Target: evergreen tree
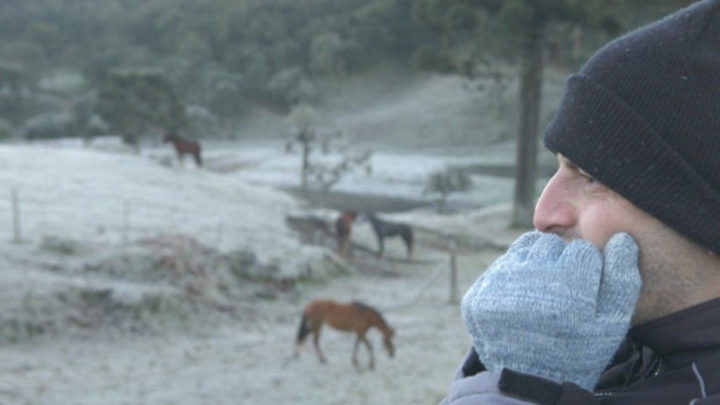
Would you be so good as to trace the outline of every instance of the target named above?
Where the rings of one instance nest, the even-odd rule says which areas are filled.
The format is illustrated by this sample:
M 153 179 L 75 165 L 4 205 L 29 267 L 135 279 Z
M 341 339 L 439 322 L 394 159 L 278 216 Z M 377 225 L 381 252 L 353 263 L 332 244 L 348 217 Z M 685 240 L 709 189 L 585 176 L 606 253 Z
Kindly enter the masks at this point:
M 102 83 L 96 105 L 96 112 L 110 125 L 111 129 L 120 133 L 125 143 L 137 146 L 140 137 L 147 132 L 154 129 L 165 130 L 177 130 L 185 125 L 184 108 L 168 79 L 159 72 L 123 70 L 110 73 L 106 81 Z
M 535 195 L 535 184 L 537 168 L 537 139 L 538 135 L 543 73 L 544 66 L 543 53 L 546 46 L 546 33 L 550 24 L 561 22 L 571 23 L 581 27 L 601 28 L 615 33 L 619 28 L 619 23 L 613 16 L 615 1 L 611 0 L 423 0 L 418 3 L 421 10 L 417 13 L 437 26 L 442 28 L 440 32 L 465 30 L 481 19 L 468 19 L 468 15 L 477 17 L 481 11 L 503 24 L 508 34 L 520 45 L 518 50 L 520 61 L 520 92 L 519 96 L 520 112 L 516 161 L 516 176 L 512 225 L 524 227 L 531 226 Z M 435 11 L 433 13 L 421 12 L 424 7 Z M 443 33 L 443 37 L 448 37 L 450 33 Z M 458 18 L 461 13 L 465 18 Z

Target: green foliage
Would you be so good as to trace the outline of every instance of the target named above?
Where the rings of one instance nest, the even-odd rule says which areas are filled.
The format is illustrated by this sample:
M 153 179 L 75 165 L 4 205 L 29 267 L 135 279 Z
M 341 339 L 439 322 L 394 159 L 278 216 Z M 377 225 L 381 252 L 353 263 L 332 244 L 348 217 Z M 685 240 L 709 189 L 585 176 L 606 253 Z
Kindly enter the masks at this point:
M 27 90 L 27 83 L 21 67 L 17 65 L 0 64 L 0 109 L 3 117 L 16 124 L 21 122 L 25 117 L 25 98 L 24 91 Z
M 316 92 L 313 84 L 305 74 L 301 68 L 296 66 L 291 66 L 277 72 L 268 82 L 267 86 L 270 91 L 283 101 L 286 106 L 293 106 L 303 104 L 312 104 L 316 99 Z
M 423 44 L 417 48 L 414 57 L 415 65 L 422 69 L 432 70 L 445 73 L 454 72 L 462 68 L 462 63 L 457 63 L 454 59 L 451 50 L 457 42 L 464 43 L 472 40 L 471 36 L 481 20 L 481 13 L 465 1 L 451 0 L 418 0 L 414 5 L 412 13 L 415 20 L 429 28 L 435 35 L 434 41 Z
M 22 67 L 17 65 L 0 64 L 0 88 L 4 88 L 11 92 L 15 93 L 19 93 L 21 88 L 23 87 L 24 77 Z
M 79 97 L 73 101 L 71 112 L 73 120 L 72 125 L 72 135 L 82 137 L 88 140 L 96 136 L 106 133 L 109 129 L 107 123 L 102 120 L 95 112 L 95 107 L 97 100 L 95 92 L 90 92 Z
M 453 17 L 458 14 L 453 10 L 461 9 L 466 10 L 465 14 L 482 11 L 495 17 L 504 27 L 507 36 L 516 38 L 516 54 L 520 60 L 520 113 L 518 125 L 518 138 L 517 170 L 514 201 L 513 224 L 525 226 L 532 216 L 530 212 L 535 192 L 536 163 L 537 157 L 537 138 L 544 65 L 543 53 L 548 46 L 548 28 L 557 23 L 568 23 L 585 28 L 599 28 L 612 29 L 617 26 L 613 21 L 615 0 L 506 0 L 502 1 L 468 0 L 418 0 L 416 17 L 440 34 L 441 41 L 441 54 L 449 53 L 452 44 L 451 35 L 470 25 L 456 25 Z M 436 188 L 441 197 L 441 205 L 447 196 L 447 189 L 443 187 L 443 176 L 439 174 L 431 179 L 430 189 Z M 467 72 L 471 67 L 463 63 L 461 69 Z
M 415 4 L 413 10 L 413 16 L 418 20 L 430 26 L 433 31 L 440 32 L 451 30 L 455 31 L 472 30 L 475 26 L 477 22 L 476 12 L 471 5 L 463 1 L 449 0 L 418 0 Z
M 60 48 L 62 36 L 61 28 L 51 22 L 43 21 L 37 21 L 32 23 L 31 23 L 27 29 L 27 35 L 31 41 L 41 45 L 46 57 L 50 57 L 54 56 L 56 51 Z
M 317 36 L 312 40 L 310 48 L 310 70 L 314 73 L 335 76 L 343 75 L 346 71 L 346 63 L 343 57 L 344 44 L 339 35 L 333 32 L 329 32 Z
M 246 98 L 243 98 L 242 91 L 243 81 L 241 76 L 220 70 L 216 69 L 208 72 L 203 78 L 205 83 L 199 83 L 200 87 L 194 92 L 197 93 L 195 102 L 199 105 L 203 105 L 207 107 L 209 111 L 216 115 L 225 128 L 231 128 L 234 119 L 248 109 L 249 103 Z M 187 81 L 191 80 L 191 77 L 187 77 Z
M 72 135 L 73 122 L 73 118 L 71 114 L 62 112 L 50 112 L 31 117 L 21 129 L 22 137 L 29 140 L 38 139 L 52 139 L 66 137 Z
M 424 62 L 417 65 L 423 68 L 437 64 L 441 72 L 449 66 L 457 72 L 462 72 L 465 65 L 462 61 L 468 59 L 467 44 L 472 43 L 476 45 L 472 58 L 499 56 L 514 60 L 521 54 L 521 44 L 528 31 L 542 27 L 547 27 L 564 24 L 571 30 L 578 26 L 581 30 L 600 31 L 614 35 L 618 34 L 626 24 L 618 18 L 617 7 L 624 3 L 617 0 L 439 0 L 418 0 L 413 10 L 413 17 L 435 33 L 435 42 L 427 43 L 417 51 L 416 61 Z M 560 30 L 548 30 L 547 43 L 565 47 L 562 52 L 553 54 L 568 57 L 562 64 L 571 65 L 571 56 L 577 56 L 577 50 L 569 50 L 579 45 L 568 42 L 568 35 Z M 451 63 L 433 63 L 427 62 L 439 58 L 432 55 L 443 55 L 441 59 L 450 59 Z M 628 10 L 628 15 L 633 15 L 630 9 L 637 9 L 639 5 L 625 6 Z M 599 45 L 591 41 L 589 48 L 593 50 Z M 608 37 L 604 36 L 600 43 L 607 41 Z M 584 37 L 597 35 L 591 32 Z M 428 47 L 436 52 L 429 52 Z
M 0 102 L 0 111 L 19 128 L 28 117 L 49 111 L 48 103 L 33 93 L 35 84 L 52 70 L 81 71 L 91 87 L 107 87 L 112 70 L 154 68 L 165 72 L 177 96 L 189 104 L 203 106 L 220 119 L 224 127 L 231 129 L 254 104 L 285 115 L 295 104 L 321 102 L 314 85 L 323 76 L 345 76 L 386 62 L 406 64 L 413 61 L 420 68 L 446 72 L 471 73 L 473 58 L 516 57 L 521 46 L 516 41 L 529 21 L 561 22 L 570 28 L 553 33 L 556 47 L 578 47 L 569 41 L 567 33 L 577 25 L 581 27 L 599 27 L 617 33 L 620 25 L 633 26 L 686 4 L 687 0 L 436 0 L 25 0 L 0 0 L 0 61 L 16 65 L 22 73 L 24 99 L 8 100 L 6 86 Z M 583 33 L 581 46 L 591 50 L 597 46 L 588 33 Z M 12 78 L 0 67 L 0 86 Z M 574 50 L 568 60 L 581 59 Z
M 153 71 L 135 71 L 124 70 L 111 73 L 100 89 L 96 106 L 96 112 L 110 125 L 111 129 L 120 133 L 124 141 L 129 144 L 137 144 L 141 135 L 152 129 L 161 129 L 176 130 L 184 126 L 185 120 L 183 106 L 176 94 L 172 85 L 163 74 Z
M 0 60 L 18 62 L 23 69 L 39 78 L 50 66 L 82 71 L 92 86 L 106 86 L 111 70 L 157 68 L 166 72 L 178 95 L 189 104 L 205 106 L 222 119 L 227 128 L 253 104 L 286 114 L 294 103 L 315 101 L 313 76 L 340 76 L 369 66 L 381 59 L 406 62 L 423 39 L 425 28 L 408 17 L 414 0 L 173 0 L 26 0 L 0 2 Z M 219 82 L 204 78 L 205 72 L 221 72 L 240 78 L 220 85 L 220 94 L 215 94 Z M 277 85 L 290 68 L 299 70 L 303 77 L 292 85 Z
M 527 4 L 529 0 L 508 0 L 502 8 L 497 13 L 501 20 L 507 23 L 514 29 L 521 29 L 526 26 L 532 25 L 535 19 L 543 20 L 547 18 L 545 13 L 538 10 L 534 4 Z
M 187 124 L 187 131 L 192 134 L 197 134 L 198 137 L 203 136 L 211 136 L 213 137 L 228 134 L 223 129 L 220 122 L 217 117 L 204 107 L 196 105 L 190 105 L 185 108 L 185 113 Z
M 14 129 L 14 128 L 10 122 L 2 119 L 1 117 L 0 119 L 0 141 L 5 141 L 10 139 L 13 137 Z
M 415 66 L 421 69 L 445 73 L 456 72 L 457 67 L 451 55 L 448 52 L 442 53 L 430 46 L 421 46 L 416 52 L 414 56 L 414 62 Z

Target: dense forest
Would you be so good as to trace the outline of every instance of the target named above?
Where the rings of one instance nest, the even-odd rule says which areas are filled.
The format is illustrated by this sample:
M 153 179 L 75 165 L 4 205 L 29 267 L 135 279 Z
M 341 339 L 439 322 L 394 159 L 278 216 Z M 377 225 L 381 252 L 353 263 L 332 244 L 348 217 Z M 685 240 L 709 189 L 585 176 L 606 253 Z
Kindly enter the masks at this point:
M 329 77 L 339 79 L 389 63 L 411 71 L 422 69 L 469 76 L 502 74 L 492 67 L 498 59 L 510 64 L 523 64 L 524 50 L 522 31 L 529 21 L 544 20 L 542 41 L 535 44 L 539 54 L 559 69 L 573 69 L 610 36 L 689 2 L 665 0 L 627 2 L 552 0 L 178 0 L 6 0 L 0 3 L 0 138 L 41 138 L 73 135 L 89 137 L 104 133 L 120 133 L 128 143 L 135 143 L 148 132 L 189 126 L 199 121 L 215 128 L 207 136 L 233 136 L 237 121 L 252 108 L 261 107 L 282 115 L 298 104 L 316 104 L 323 98 L 315 83 Z

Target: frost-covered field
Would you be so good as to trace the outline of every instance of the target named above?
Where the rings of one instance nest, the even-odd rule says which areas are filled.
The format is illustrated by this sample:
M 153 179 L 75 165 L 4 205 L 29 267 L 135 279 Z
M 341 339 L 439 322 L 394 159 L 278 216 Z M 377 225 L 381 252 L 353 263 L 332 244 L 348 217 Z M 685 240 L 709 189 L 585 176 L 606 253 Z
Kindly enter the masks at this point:
M 356 258 L 373 269 L 344 273 L 335 266 L 333 249 L 303 245 L 283 223 L 284 216 L 305 213 L 301 203 L 267 187 L 248 183 L 240 171 L 222 174 L 192 168 L 167 167 L 147 156 L 95 150 L 74 145 L 0 146 L 1 184 L 8 186 L 0 203 L 6 207 L 0 225 L 7 232 L 0 245 L 2 256 L 3 321 L 25 317 L 42 319 L 44 310 L 53 313 L 49 330 L 0 346 L 0 403 L 17 404 L 260 404 L 290 401 L 303 404 L 434 403 L 439 400 L 467 344 L 456 305 L 448 305 L 447 256 L 441 234 L 420 234 L 415 261 L 407 263 L 399 241 L 388 241 L 388 259 L 376 259 L 363 247 L 376 248 L 367 223 L 355 226 Z M 94 325 L 88 313 L 68 314 L 55 307 L 89 294 L 110 291 L 111 298 L 89 302 L 144 308 L 143 294 L 163 288 L 182 299 L 187 298 L 181 284 L 142 279 L 143 274 L 135 275 L 82 271 L 84 265 L 111 251 L 133 251 L 136 241 L 166 235 L 188 234 L 220 253 L 244 249 L 256 251 L 260 263 L 275 263 L 283 270 L 309 267 L 336 269 L 326 281 L 300 283 L 292 291 L 271 296 L 215 294 L 207 288 L 192 296 L 222 299 L 241 313 L 190 326 L 173 317 L 146 331 L 130 321 L 128 329 L 101 323 Z M 349 362 L 353 338 L 326 328 L 321 342 L 330 363 L 321 366 L 308 346 L 299 360 L 289 361 L 301 307 L 314 296 L 343 300 L 360 299 L 381 309 L 396 331 L 397 358 L 389 361 L 381 349 L 378 334 L 370 333 L 376 347 L 377 369 L 356 371 Z M 425 210 L 393 216 L 425 228 L 457 235 L 467 231 L 479 240 L 497 240 L 498 230 L 511 240 L 513 231 L 503 231 L 506 208 L 499 207 L 453 215 L 441 215 Z M 464 250 L 459 259 L 461 291 L 470 284 L 479 270 L 497 254 L 497 249 Z M 19 195 L 22 243 L 11 243 L 10 190 L 16 186 Z M 57 328 L 84 320 L 90 323 L 67 334 Z M 396 174 L 398 182 L 416 175 L 399 170 Z M 412 156 L 399 167 L 415 167 L 418 157 Z M 152 324 L 154 315 L 150 312 L 139 325 Z M 4 334 L 21 333 L 5 325 Z M 313 209 L 314 214 L 323 215 L 327 212 Z
M 507 142 L 488 146 L 478 153 L 460 156 L 449 151 L 404 151 L 393 149 L 387 150 L 357 145 L 358 150 L 372 150 L 370 161 L 372 169 L 370 173 L 360 169 L 348 171 L 332 189 L 333 192 L 415 200 L 426 205 L 433 205 L 438 194 L 426 193 L 428 177 L 433 173 L 451 167 L 469 167 L 474 165 L 507 166 L 514 153 L 514 143 Z M 281 142 L 267 142 L 260 144 L 233 146 L 228 149 L 216 147 L 209 152 L 215 159 L 209 166 L 221 172 L 227 172 L 238 178 L 253 184 L 281 187 L 298 187 L 300 180 L 299 172 L 300 158 L 298 153 L 285 153 Z M 448 207 L 463 208 L 478 208 L 510 200 L 513 183 L 511 177 L 501 178 L 469 172 L 473 185 L 469 191 L 450 194 Z M 318 154 L 313 158 L 329 167 L 341 160 L 341 154 Z
M 402 244 L 396 239 L 386 240 L 386 258 L 375 258 L 375 240 L 367 223 L 359 222 L 353 230 L 354 253 L 348 263 L 335 256 L 333 240 L 326 237 L 307 244 L 285 223 L 286 216 L 311 216 L 331 221 L 338 212 L 309 206 L 276 188 L 298 186 L 299 156 L 284 154 L 282 142 L 205 144 L 206 169 L 198 170 L 189 159 L 181 169 L 167 145 L 146 146 L 138 155 L 118 146 L 115 140 L 100 140 L 88 147 L 74 141 L 0 146 L 0 405 L 9 404 L 314 404 L 435 404 L 443 397 L 452 375 L 469 344 L 456 303 L 450 303 L 449 247 L 457 240 L 458 288 L 460 294 L 520 231 L 507 229 L 512 185 L 511 179 L 473 173 L 473 189 L 450 197 L 451 214 L 437 214 L 423 190 L 428 174 L 449 165 L 505 165 L 515 156 L 512 141 L 472 149 L 453 146 L 442 150 L 373 147 L 372 174 L 356 173 L 345 176 L 335 189 L 350 195 L 413 199 L 428 206 L 384 217 L 409 223 L 416 229 L 417 243 L 414 260 L 407 262 Z M 396 357 L 388 360 L 376 331 L 368 335 L 375 348 L 376 370 L 354 369 L 350 360 L 354 337 L 325 327 L 320 341 L 330 364 L 320 364 L 308 343 L 298 360 L 291 359 L 300 314 L 305 303 L 320 297 L 345 301 L 360 300 L 379 308 L 396 331 Z M 428 114 L 464 114 L 473 106 L 459 101 L 460 91 L 434 98 L 449 80 L 440 78 L 421 94 L 411 92 L 341 119 L 356 132 L 395 129 L 423 108 L 425 125 L 446 125 Z M 17 190 L 21 242 L 13 242 L 12 190 Z M 479 123 L 468 117 L 462 124 L 470 127 Z M 361 348 L 360 358 L 363 365 L 367 355 Z

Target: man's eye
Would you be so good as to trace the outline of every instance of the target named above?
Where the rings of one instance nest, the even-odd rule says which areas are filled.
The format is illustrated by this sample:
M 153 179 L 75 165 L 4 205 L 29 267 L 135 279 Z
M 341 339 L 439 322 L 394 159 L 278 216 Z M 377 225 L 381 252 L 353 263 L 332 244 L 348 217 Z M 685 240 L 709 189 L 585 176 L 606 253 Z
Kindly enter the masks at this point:
M 580 176 L 583 177 L 584 180 L 591 184 L 592 184 L 596 183 L 596 179 L 592 176 L 587 173 L 583 172 L 584 171 L 579 171 Z

